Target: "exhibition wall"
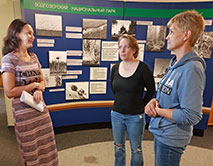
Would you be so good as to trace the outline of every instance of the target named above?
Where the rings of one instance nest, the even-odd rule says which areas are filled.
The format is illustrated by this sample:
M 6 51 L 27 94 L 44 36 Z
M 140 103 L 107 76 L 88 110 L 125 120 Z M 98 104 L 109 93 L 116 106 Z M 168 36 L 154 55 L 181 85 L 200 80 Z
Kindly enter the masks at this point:
M 203 14 L 206 21 L 206 26 L 204 40 L 209 39 L 204 42 L 212 44 L 209 40 L 213 40 L 213 26 L 212 22 L 213 18 L 213 2 L 167 3 L 145 2 L 131 2 L 87 0 L 88 1 L 78 0 L 47 0 L 43 1 L 29 0 L 21 0 L 22 17 L 33 26 L 35 33 L 35 40 L 34 45 L 31 51 L 36 53 L 40 61 L 45 78 L 47 83 L 47 87 L 44 93 L 44 98 L 47 106 L 74 103 L 89 103 L 108 102 L 113 101 L 113 95 L 109 85 L 110 71 L 113 64 L 119 62 L 117 39 L 123 33 L 128 33 L 134 35 L 138 41 L 140 49 L 139 59 L 147 63 L 153 72 L 157 83 L 167 68 L 169 60 L 172 56 L 170 51 L 166 50 L 166 43 L 165 38 L 168 32 L 166 25 L 169 19 L 176 14 L 187 9 L 194 9 Z M 54 127 L 86 123 L 109 122 L 111 107 L 97 107 L 86 108 L 76 108 L 50 112 L 53 122 Z M 204 106 L 208 107 L 211 105 L 213 90 L 213 80 L 210 73 L 213 69 L 212 48 L 207 45 L 208 49 L 197 49 L 198 53 L 203 56 L 207 65 L 206 74 L 207 80 L 204 95 Z M 202 54 L 207 50 L 207 54 Z

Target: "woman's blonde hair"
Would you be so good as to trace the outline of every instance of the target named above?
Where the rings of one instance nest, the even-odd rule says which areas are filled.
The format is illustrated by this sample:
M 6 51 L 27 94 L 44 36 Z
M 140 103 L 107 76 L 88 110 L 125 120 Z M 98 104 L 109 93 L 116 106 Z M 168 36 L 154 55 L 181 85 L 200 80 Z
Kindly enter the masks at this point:
M 204 19 L 201 14 L 194 10 L 188 10 L 174 16 L 174 17 L 170 19 L 167 25 L 169 27 L 171 27 L 172 24 L 174 24 L 176 25 L 184 31 L 190 30 L 191 32 L 191 38 L 190 43 L 192 47 L 193 47 L 196 42 L 205 28 L 205 24 Z
M 129 46 L 133 49 L 135 50 L 135 52 L 133 56 L 136 58 L 138 57 L 139 49 L 138 43 L 135 37 L 134 37 L 131 35 L 126 34 L 122 35 L 120 38 L 119 36 L 118 43 L 118 47 L 119 45 L 121 40 L 123 39 L 127 39 L 128 41 Z

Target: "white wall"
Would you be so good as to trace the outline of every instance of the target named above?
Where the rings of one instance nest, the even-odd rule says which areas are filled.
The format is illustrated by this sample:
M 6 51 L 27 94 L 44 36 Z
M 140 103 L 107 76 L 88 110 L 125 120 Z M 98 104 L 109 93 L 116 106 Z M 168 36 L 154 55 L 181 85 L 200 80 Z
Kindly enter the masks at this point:
M 2 55 L 3 39 L 6 35 L 7 31 L 7 29 L 12 20 L 16 18 L 21 18 L 20 3 L 20 1 L 18 0 L 0 0 L 0 65 L 1 63 Z M 8 126 L 12 126 L 13 124 L 12 108 L 11 104 L 11 100 L 9 99 L 5 96 L 5 100 L 6 110 L 7 116 Z
M 0 63 L 1 61 L 2 55 L 3 39 L 6 35 L 7 31 L 7 29 L 12 20 L 16 18 L 21 18 L 20 5 L 20 1 L 18 0 L 0 0 L 0 32 Z

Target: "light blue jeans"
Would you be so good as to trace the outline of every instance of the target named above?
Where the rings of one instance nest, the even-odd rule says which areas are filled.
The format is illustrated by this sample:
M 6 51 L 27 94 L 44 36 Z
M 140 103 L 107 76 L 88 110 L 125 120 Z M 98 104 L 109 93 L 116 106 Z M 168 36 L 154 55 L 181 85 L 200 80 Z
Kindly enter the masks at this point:
M 181 157 L 183 153 L 184 149 L 185 151 L 186 146 L 182 147 L 175 147 L 166 145 L 160 142 L 155 138 L 154 141 L 155 160 L 155 166 L 179 166 L 180 164 Z
M 111 111 L 111 119 L 113 134 L 114 142 L 115 162 L 115 166 L 125 166 L 126 162 L 125 149 L 125 138 L 126 132 L 127 130 L 129 141 L 130 141 L 131 151 L 131 166 L 143 166 L 142 142 L 142 141 L 145 124 L 145 116 L 144 114 L 130 115 L 123 114 L 113 111 Z

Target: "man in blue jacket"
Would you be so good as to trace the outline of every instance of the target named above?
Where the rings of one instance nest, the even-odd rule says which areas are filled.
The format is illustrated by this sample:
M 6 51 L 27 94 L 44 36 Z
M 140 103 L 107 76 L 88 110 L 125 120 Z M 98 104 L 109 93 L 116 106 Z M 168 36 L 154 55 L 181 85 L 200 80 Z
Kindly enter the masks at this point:
M 151 117 L 149 128 L 149 131 L 153 133 L 154 137 L 155 166 L 179 166 L 182 154 L 186 147 L 189 143 L 192 136 L 193 125 L 197 124 L 201 120 L 202 116 L 203 93 L 205 86 L 205 68 L 206 66 L 204 60 L 196 55 L 192 48 L 199 37 L 204 30 L 205 26 L 203 17 L 194 10 L 193 10 L 180 13 L 175 16 L 169 21 L 167 25 L 169 28 L 169 33 L 166 39 L 167 41 L 167 49 L 174 52 L 175 56 L 171 59 L 168 71 L 159 83 L 157 93 L 156 99 L 152 99 L 145 107 L 145 113 Z

